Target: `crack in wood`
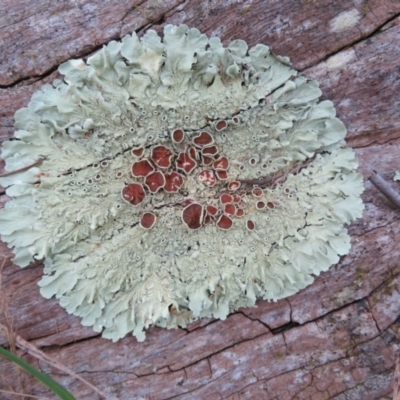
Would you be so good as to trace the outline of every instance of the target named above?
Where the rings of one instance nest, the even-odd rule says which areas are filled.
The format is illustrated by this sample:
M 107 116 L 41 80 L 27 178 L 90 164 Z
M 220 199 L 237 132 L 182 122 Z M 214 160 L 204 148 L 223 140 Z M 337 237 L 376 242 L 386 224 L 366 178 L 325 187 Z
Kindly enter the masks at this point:
M 345 51 L 371 38 L 376 36 L 381 33 L 385 33 L 385 30 L 382 31 L 382 28 L 399 17 L 400 17 L 400 13 L 398 13 L 393 16 L 382 23 L 377 27 L 370 33 L 350 43 L 345 45 L 334 51 L 326 55 L 319 60 L 310 65 L 299 70 L 299 72 L 306 74 L 307 70 L 312 68 L 319 64 L 326 62 L 330 58 L 338 54 L 343 51 Z
M 133 353 L 131 359 L 125 358 L 131 362 L 138 354 L 148 354 L 145 359 L 150 362 L 158 357 L 154 353 L 155 348 L 159 352 L 166 351 L 165 354 L 173 354 L 172 358 L 166 358 L 161 364 L 167 365 L 168 371 L 157 374 L 163 377 L 162 389 L 157 398 L 164 400 L 173 398 L 201 398 L 203 393 L 209 390 L 215 398 L 233 398 L 234 396 L 250 396 L 259 386 L 261 391 L 256 393 L 262 393 L 261 398 L 268 398 L 268 400 L 290 398 L 312 398 L 310 394 L 306 397 L 312 390 L 314 398 L 319 396 L 324 398 L 341 400 L 345 398 L 361 398 L 357 391 L 368 394 L 372 398 L 381 397 L 383 394 L 390 394 L 390 388 L 387 389 L 393 376 L 393 350 L 399 341 L 400 323 L 398 315 L 397 320 L 386 327 L 386 320 L 383 319 L 381 310 L 386 307 L 390 311 L 390 307 L 387 307 L 388 303 L 394 295 L 391 292 L 400 275 L 396 269 L 391 268 L 390 262 L 386 267 L 379 268 L 379 264 L 384 262 L 382 258 L 390 255 L 386 253 L 391 252 L 393 259 L 398 257 L 396 243 L 393 242 L 396 238 L 399 219 L 395 217 L 393 210 L 390 208 L 389 203 L 382 204 L 382 197 L 378 196 L 377 198 L 375 189 L 369 189 L 367 196 L 371 204 L 376 198 L 380 202 L 374 206 L 380 208 L 378 215 L 372 212 L 364 219 L 368 224 L 382 224 L 371 229 L 368 226 L 364 227 L 360 223 L 351 228 L 351 236 L 365 242 L 365 246 L 376 252 L 379 245 L 379 252 L 373 254 L 378 254 L 380 258 L 375 260 L 372 269 L 368 268 L 365 278 L 373 280 L 365 288 L 360 289 L 360 292 L 354 292 L 352 283 L 345 279 L 344 275 L 347 275 L 353 279 L 357 272 L 353 271 L 360 266 L 359 262 L 368 262 L 365 255 L 364 258 L 360 253 L 363 251 L 363 246 L 357 246 L 357 252 L 344 259 L 342 256 L 340 265 L 336 267 L 337 272 L 328 273 L 329 278 L 325 281 L 324 278 L 316 283 L 316 290 L 330 291 L 330 283 L 334 283 L 328 279 L 343 279 L 340 289 L 344 291 L 344 300 L 346 303 L 337 307 L 335 304 L 328 302 L 326 306 L 328 308 L 332 306 L 333 308 L 327 312 L 322 306 L 318 312 L 323 312 L 314 319 L 311 311 L 309 321 L 304 321 L 297 327 L 285 324 L 271 330 L 271 332 L 257 336 L 260 343 L 264 343 L 264 339 L 271 335 L 271 338 L 278 340 L 283 350 L 283 344 L 288 352 L 287 338 L 294 336 L 298 331 L 298 341 L 304 340 L 301 331 L 313 323 L 321 324 L 333 318 L 335 312 L 344 317 L 347 315 L 347 311 L 352 306 L 357 307 L 362 301 L 365 301 L 367 311 L 364 315 L 371 320 L 369 327 L 378 333 L 375 339 L 368 339 L 362 342 L 362 344 L 353 345 L 346 350 L 346 356 L 340 357 L 340 353 L 334 361 L 321 362 L 317 366 L 309 364 L 314 361 L 314 353 L 305 353 L 301 356 L 304 357 L 304 362 L 298 362 L 298 368 L 290 368 L 280 374 L 274 374 L 274 376 L 265 380 L 262 379 L 264 364 L 256 366 L 243 360 L 243 364 L 228 368 L 228 370 L 219 377 L 218 365 L 215 364 L 214 355 L 228 362 L 236 350 L 237 346 L 246 346 L 247 343 L 249 350 L 253 344 L 257 344 L 257 338 L 242 340 L 236 340 L 220 351 L 212 351 L 200 360 L 196 359 L 197 355 L 193 355 L 190 359 L 191 361 L 181 367 L 182 369 L 173 370 L 168 366 L 176 363 L 175 352 L 182 352 L 182 355 L 192 351 L 191 344 L 195 343 L 207 327 L 211 331 L 218 327 L 214 325 L 219 322 L 218 320 L 209 321 L 203 325 L 190 330 L 190 325 L 185 331 L 186 336 L 181 336 L 178 331 L 176 336 L 169 336 L 171 333 L 165 336 L 168 338 L 168 343 L 162 345 L 162 339 L 164 336 L 153 335 L 154 331 L 150 337 L 150 341 L 139 345 L 128 338 L 115 345 L 109 345 L 120 351 Z M 326 56 L 316 56 L 312 58 L 317 59 L 312 65 L 301 69 L 303 72 L 314 66 L 321 64 L 333 56 L 354 47 L 355 56 L 359 58 L 358 63 L 362 66 L 369 65 L 365 60 L 365 54 L 363 54 L 360 49 L 362 47 L 357 45 L 367 42 L 367 40 L 384 34 L 385 27 L 393 30 L 395 28 L 398 30 L 398 24 L 393 27 L 388 26 L 400 16 L 397 12 L 389 18 L 384 17 L 384 21 L 378 24 L 374 21 L 371 32 L 363 36 L 361 31 L 357 40 L 352 40 L 350 34 L 341 48 L 334 51 L 329 50 L 335 47 L 328 47 L 328 54 Z M 361 146 L 352 146 L 359 150 L 374 146 L 374 150 L 386 155 L 389 148 L 386 146 L 392 143 L 397 146 L 397 125 L 392 127 L 389 133 L 378 124 L 375 128 L 367 119 L 363 126 L 363 131 L 358 136 L 347 139 L 350 144 L 353 142 L 356 144 L 358 139 Z M 105 374 L 113 374 L 112 368 L 104 371 L 91 371 L 89 362 L 82 373 L 88 374 L 92 379 L 97 379 L 96 376 L 99 375 L 98 385 L 112 391 L 113 395 L 119 393 L 118 390 L 122 390 L 122 396 L 126 396 L 131 387 L 145 390 L 148 382 L 151 380 L 152 390 L 155 391 L 157 375 L 152 373 L 140 375 L 137 379 L 134 372 L 116 372 L 116 375 L 128 374 L 135 378 L 124 380 L 121 384 L 110 385 L 110 381 Z M 70 338 L 66 345 L 54 345 L 40 347 L 50 354 L 56 354 L 62 360 L 72 360 L 76 369 L 80 362 L 91 361 L 75 355 L 76 349 L 95 348 L 98 346 L 101 348 L 103 340 L 99 338 L 99 334 L 94 337 L 84 338 L 75 342 Z M 325 394 L 321 385 L 324 383 L 322 372 L 323 370 L 332 370 L 333 367 L 341 369 L 335 363 L 355 362 L 353 366 L 344 373 L 349 373 L 349 375 L 343 375 L 343 379 L 349 379 L 352 384 L 346 384 L 341 391 L 333 385 L 329 386 L 329 394 Z M 175 11 L 180 10 L 179 7 L 184 8 L 182 11 L 193 21 L 200 21 L 200 18 L 195 20 L 190 12 L 194 3 L 188 2 L 177 4 L 173 11 L 169 10 L 165 11 L 167 21 L 183 21 L 184 15 Z M 14 87 L 19 88 L 29 83 L 36 82 L 48 78 L 58 67 L 54 67 L 43 74 L 21 77 L 11 85 L 0 86 L 1 89 L 12 89 Z M 290 308 L 290 320 L 296 322 L 296 318 L 300 318 L 301 307 L 307 299 L 294 296 L 287 302 Z M 29 271 L 33 275 L 32 269 L 39 266 L 39 264 L 34 267 L 28 267 L 29 269 L 14 271 L 7 266 L 7 273 L 3 275 L 9 283 L 13 276 L 15 279 L 29 279 Z M 221 25 L 221 27 L 210 19 L 213 16 L 211 15 L 202 27 L 202 22 L 199 22 L 199 27 L 209 32 L 224 32 L 224 29 L 229 29 Z M 13 306 L 16 317 L 28 318 L 22 312 L 23 309 L 29 309 L 29 304 L 23 304 L 23 300 L 21 302 L 15 301 L 14 293 L 9 291 L 11 299 L 16 302 Z M 384 98 L 386 104 L 397 101 L 394 93 L 390 92 L 390 87 L 386 86 L 384 91 L 386 98 L 379 97 L 380 95 L 378 90 L 376 96 L 378 102 L 380 98 L 382 102 Z M 234 384 L 233 374 L 238 373 L 238 385 L 229 396 L 222 386 L 228 384 Z M 197 378 L 197 382 L 193 370 L 202 363 L 205 363 L 207 375 Z M 121 37 L 124 29 L 129 25 L 129 11 L 120 20 L 119 37 Z M 288 38 L 294 29 L 284 23 L 287 21 L 278 21 L 271 24 L 274 29 L 277 25 L 285 26 L 285 37 Z M 143 27 L 157 26 L 157 29 L 164 23 L 163 15 L 156 21 L 148 24 L 144 22 L 143 27 L 138 29 L 138 33 L 144 30 Z M 180 373 L 185 374 L 186 379 L 181 386 L 176 387 L 181 391 L 174 390 L 172 386 L 177 382 L 174 379 Z M 331 351 L 340 351 L 341 348 L 328 346 L 329 340 L 327 340 L 326 346 L 319 349 L 317 344 L 315 351 L 325 351 L 330 354 Z M 291 392 L 285 382 L 295 385 L 295 377 L 300 380 L 307 377 L 308 380 L 295 386 Z M 364 146 L 363 137 L 368 138 L 366 129 L 372 129 L 370 134 L 373 136 L 373 142 Z M 247 315 L 240 311 L 249 321 L 258 321 L 268 329 L 268 325 L 258 318 Z M 304 12 L 314 11 L 316 8 L 314 2 L 308 1 L 302 7 L 309 7 Z M 378 7 L 368 5 L 378 22 L 383 14 L 375 11 Z M 352 109 L 344 108 L 349 111 L 349 118 L 351 123 L 354 119 L 363 117 L 356 113 L 354 114 Z M 279 387 L 283 387 L 281 392 L 267 391 L 261 388 L 272 388 L 279 382 Z M 380 78 L 380 82 L 385 78 L 388 82 L 395 77 L 397 72 L 394 70 L 383 78 Z M 86 57 L 103 46 L 91 47 L 85 51 Z M 257 2 L 248 6 L 236 5 L 238 12 L 255 6 Z M 33 327 L 36 323 L 40 328 L 49 322 L 45 319 L 39 322 L 32 320 Z M 298 50 L 293 50 L 291 58 L 303 59 Z M 336 85 L 334 77 L 329 77 L 331 90 L 335 90 Z M 292 42 L 284 39 L 282 49 L 290 48 Z M 361 382 L 351 380 L 353 372 L 355 376 L 364 374 L 360 379 L 364 380 Z M 242 26 L 239 24 L 234 27 L 237 28 L 238 37 L 247 37 L 241 33 Z M 341 77 L 342 86 L 345 86 L 348 81 L 351 84 L 348 76 Z M 280 362 L 271 358 L 265 360 L 266 363 L 270 362 L 271 369 L 275 363 Z M 308 53 L 312 57 L 312 52 L 317 55 L 325 52 L 318 52 L 318 48 L 310 48 L 313 51 Z M 65 374 L 61 374 L 67 385 L 72 380 Z M 147 399 L 150 397 L 155 398 L 155 393 L 148 392 L 143 395 Z M 380 387 L 380 392 L 374 396 L 372 386 Z M 354 326 L 347 332 L 350 338 L 354 335 Z M 225 23 L 224 15 L 221 14 L 225 10 L 222 8 L 218 12 Z M 379 111 L 379 122 L 385 115 L 383 111 Z M 251 384 L 246 379 L 254 379 L 254 377 L 259 380 Z M 276 18 L 286 18 L 284 13 L 277 14 Z M 279 31 L 273 32 L 276 37 L 283 37 Z M 394 5 L 389 9 L 389 3 L 386 5 L 388 11 L 392 9 L 399 9 Z M 368 70 L 363 70 L 362 73 L 366 74 L 366 79 L 369 79 Z M 339 278 L 339 269 L 343 267 L 343 275 Z M 361 298 L 350 300 L 347 297 L 361 296 Z M 163 395 L 161 392 L 169 387 L 170 391 Z M 208 339 L 211 346 L 214 342 L 212 336 Z M 74 56 L 75 53 L 78 54 L 79 50 L 76 49 L 69 57 Z M 42 335 L 41 339 L 57 335 Z M 395 312 L 390 313 L 390 318 L 396 317 Z M 313 21 L 312 17 L 307 14 L 308 21 Z M 384 126 L 389 125 L 387 115 Z M 216 3 L 211 6 L 211 9 L 216 10 Z M 228 40 L 231 33 L 226 34 L 225 40 Z M 392 137 L 388 140 L 383 135 L 390 135 Z M 282 1 L 282 7 L 290 2 Z M 129 382 L 126 390 L 123 386 L 126 382 Z M 341 100 L 346 101 L 346 96 L 343 94 Z M 287 326 L 286 330 L 279 331 L 283 326 Z M 293 362 L 292 358 L 287 361 L 288 365 Z M 55 323 L 57 323 L 57 312 L 55 312 Z M 366 106 L 370 107 L 372 103 L 368 101 Z M 192 385 L 189 391 L 185 385 Z M 18 286 L 18 289 L 26 287 L 26 285 Z M 378 383 L 379 378 L 386 382 Z M 125 354 L 118 355 L 118 357 L 126 357 Z M 377 64 L 376 71 L 382 66 Z M 11 106 L 5 102 L 6 107 L 10 108 Z M 259 348 L 254 349 L 254 352 L 259 352 Z M 254 26 L 258 26 L 254 18 Z M 107 41 L 100 35 L 104 43 Z M 382 238 L 388 237 L 384 243 Z M 251 355 L 251 350 L 245 356 Z M 351 126 L 349 125 L 349 131 L 352 132 Z M 171 337 L 177 338 L 176 340 L 171 340 Z M 306 293 L 313 295 L 312 291 Z M 0 189 L 0 194 L 5 192 Z M 168 353 L 169 348 L 173 353 Z M 11 117 L 5 117 L 11 121 Z M 171 397 L 171 393 L 177 393 Z M 358 132 L 357 128 L 352 131 Z M 375 170 L 379 168 L 374 165 Z M 153 342 L 160 340 L 160 343 Z M 383 171 L 388 171 L 388 169 L 383 169 Z M 381 222 L 382 217 L 385 222 Z M 370 221 L 370 219 L 375 219 L 375 221 Z M 63 336 L 62 329 L 60 335 Z M 373 347 L 371 343 L 376 343 Z M 106 18 L 104 13 L 98 15 L 103 15 Z M 185 338 L 182 342 L 178 341 Z M 364 23 L 364 17 L 361 20 Z M 379 280 L 376 275 L 379 274 Z M 29 332 L 30 326 L 26 332 Z M 71 386 L 73 392 L 74 386 Z M 297 32 L 296 35 L 302 34 Z M 345 338 L 350 340 L 346 335 Z M 391 98 L 387 98 L 390 94 Z M 2 124 L 4 128 L 6 124 Z M 360 315 L 360 323 L 362 320 Z M 296 356 L 291 353 L 289 355 Z M 257 361 L 262 362 L 258 358 Z M 136 369 L 132 367 L 132 371 Z M 143 1 L 140 4 L 146 3 Z M 388 320 L 388 323 L 393 319 Z M 260 30 L 260 32 L 267 32 Z M 379 338 L 379 345 L 377 340 Z M 334 377 L 332 374 L 332 381 Z M 34 341 L 39 339 L 35 338 Z M 284 340 L 284 344 L 281 343 Z

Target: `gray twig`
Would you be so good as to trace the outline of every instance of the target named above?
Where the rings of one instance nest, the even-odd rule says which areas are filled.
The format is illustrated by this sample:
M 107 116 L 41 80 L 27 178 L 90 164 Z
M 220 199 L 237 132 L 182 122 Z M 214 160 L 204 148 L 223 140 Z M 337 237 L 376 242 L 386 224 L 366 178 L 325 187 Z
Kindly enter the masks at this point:
M 18 169 L 13 171 L 8 171 L 2 174 L 0 174 L 0 178 L 12 175 L 13 174 L 25 171 L 35 166 L 41 165 L 44 160 L 45 159 L 39 159 L 39 160 L 29 165 Z
M 391 187 L 389 185 L 376 171 L 373 171 L 369 179 L 391 202 L 399 208 L 400 208 L 400 194 L 398 193 Z

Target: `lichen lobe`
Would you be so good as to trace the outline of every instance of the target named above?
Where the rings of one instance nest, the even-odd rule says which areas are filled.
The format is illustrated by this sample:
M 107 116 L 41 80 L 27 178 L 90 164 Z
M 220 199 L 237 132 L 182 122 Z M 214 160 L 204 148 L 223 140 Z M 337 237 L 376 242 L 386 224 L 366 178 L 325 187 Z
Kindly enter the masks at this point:
M 131 332 L 140 340 L 144 339 L 144 329 L 154 324 L 169 328 L 184 326 L 197 318 L 211 316 L 222 319 L 240 307 L 253 306 L 257 297 L 274 300 L 292 295 L 312 282 L 314 276 L 334 265 L 350 248 L 350 239 L 344 226 L 361 216 L 363 207 L 360 197 L 363 186 L 353 151 L 344 145 L 345 129 L 330 101 L 318 102 L 321 92 L 317 83 L 298 76 L 285 59 L 272 55 L 267 46 L 259 44 L 249 50 L 245 41 L 237 40 L 224 49 L 218 38 L 208 38 L 196 29 L 166 25 L 163 39 L 150 30 L 140 39 L 133 33 L 119 42 L 113 41 L 86 61 L 72 60 L 59 66 L 65 81 L 57 80 L 33 95 L 28 107 L 17 111 L 15 118 L 15 139 L 4 143 L 1 155 L 9 172 L 35 164 L 32 168 L 5 176 L 0 181 L 12 198 L 0 212 L 0 236 L 15 252 L 14 262 L 23 268 L 35 259 L 45 258 L 44 276 L 39 283 L 43 297 L 56 296 L 67 311 L 81 317 L 83 322 L 114 341 Z

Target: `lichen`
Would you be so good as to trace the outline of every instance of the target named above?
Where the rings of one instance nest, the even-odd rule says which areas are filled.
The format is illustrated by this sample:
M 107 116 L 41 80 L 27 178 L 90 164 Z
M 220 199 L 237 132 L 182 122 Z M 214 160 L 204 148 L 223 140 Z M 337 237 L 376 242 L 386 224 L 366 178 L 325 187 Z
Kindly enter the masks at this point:
M 400 181 L 400 169 L 399 171 L 395 171 L 395 175 L 393 179 L 395 181 Z
M 167 25 L 162 39 L 151 29 L 140 40 L 134 33 L 117 42 L 113 41 L 86 61 L 72 59 L 58 67 L 64 78 L 45 85 L 33 95 L 28 106 L 15 113 L 15 137 L 3 144 L 2 154 L 8 173 L 0 181 L 12 198 L 0 213 L 0 236 L 14 251 L 16 264 L 24 267 L 34 260 L 44 258 L 44 275 L 39 283 L 41 294 L 47 298 L 56 296 L 67 311 L 81 317 L 83 325 L 90 325 L 114 342 L 132 331 L 139 341 L 144 339 L 144 329 L 152 325 L 173 328 L 207 316 L 224 319 L 231 312 L 241 307 L 253 306 L 258 297 L 274 301 L 292 295 L 313 282 L 314 276 L 334 265 L 350 248 L 350 239 L 344 226 L 361 216 L 363 206 L 360 196 L 363 186 L 353 151 L 344 145 L 346 130 L 330 101 L 318 102 L 321 92 L 316 82 L 297 75 L 287 58 L 273 55 L 267 46 L 259 44 L 250 49 L 244 41 L 237 39 L 224 48 L 218 37 L 208 38 L 196 29 Z

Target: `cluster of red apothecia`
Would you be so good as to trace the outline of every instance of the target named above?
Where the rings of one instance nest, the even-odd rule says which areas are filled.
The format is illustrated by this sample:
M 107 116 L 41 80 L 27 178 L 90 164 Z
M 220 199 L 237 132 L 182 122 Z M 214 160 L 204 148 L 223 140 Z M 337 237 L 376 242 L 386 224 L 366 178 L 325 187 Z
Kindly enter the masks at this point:
M 184 183 L 184 175 L 189 175 L 197 166 L 203 169 L 195 176 L 198 182 L 211 188 L 219 182 L 228 180 L 229 159 L 220 154 L 211 134 L 204 130 L 189 141 L 182 129 L 176 129 L 171 133 L 171 138 L 174 143 L 179 144 L 185 141 L 185 150 L 176 154 L 169 147 L 158 145 L 153 147 L 149 158 L 143 158 L 144 148 L 142 147 L 132 149 L 132 154 L 139 160 L 132 164 L 131 169 L 132 176 L 143 181 L 126 184 L 122 190 L 122 198 L 127 202 L 135 206 L 141 204 L 146 196 L 146 191 L 153 193 L 163 190 L 167 193 L 178 193 Z M 220 229 L 229 230 L 233 224 L 233 217 L 243 217 L 245 213 L 242 197 L 247 193 L 238 191 L 241 185 L 240 181 L 229 181 L 219 197 L 219 206 L 201 204 L 191 199 L 183 200 L 182 220 L 189 229 L 197 230 L 202 226 L 215 222 Z M 145 212 L 141 218 L 140 225 L 146 229 L 151 229 L 157 220 L 153 212 Z M 257 209 L 274 208 L 274 204 L 260 201 L 256 204 Z M 219 121 L 216 125 L 217 131 L 225 130 L 228 125 L 226 121 Z M 252 193 L 254 197 L 260 197 L 263 193 L 262 188 L 253 188 Z M 249 220 L 246 224 L 247 229 L 255 230 L 255 223 Z

